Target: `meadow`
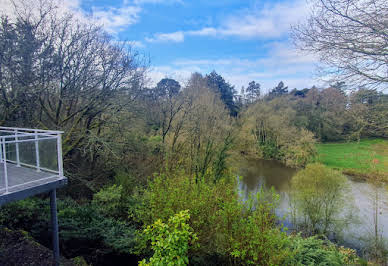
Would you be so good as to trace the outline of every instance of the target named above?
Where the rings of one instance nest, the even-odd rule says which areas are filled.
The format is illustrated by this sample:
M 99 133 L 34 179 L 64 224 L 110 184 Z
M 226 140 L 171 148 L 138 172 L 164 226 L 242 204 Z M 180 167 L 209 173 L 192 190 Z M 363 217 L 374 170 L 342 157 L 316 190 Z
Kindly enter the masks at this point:
M 345 171 L 352 170 L 363 174 L 377 171 L 385 173 L 388 173 L 388 140 L 384 139 L 364 139 L 357 142 L 325 143 L 317 144 L 318 161 L 330 167 Z

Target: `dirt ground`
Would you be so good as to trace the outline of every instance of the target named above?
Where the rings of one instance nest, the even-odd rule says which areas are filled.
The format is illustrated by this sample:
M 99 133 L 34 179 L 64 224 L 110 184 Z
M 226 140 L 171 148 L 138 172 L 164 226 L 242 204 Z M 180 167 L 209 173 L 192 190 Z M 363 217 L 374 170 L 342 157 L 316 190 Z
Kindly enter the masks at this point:
M 0 228 L 0 266 L 49 266 L 53 265 L 53 258 L 52 251 L 36 242 L 25 232 L 21 231 L 12 231 L 6 228 Z M 68 260 L 62 259 L 60 266 L 75 266 L 75 264 Z

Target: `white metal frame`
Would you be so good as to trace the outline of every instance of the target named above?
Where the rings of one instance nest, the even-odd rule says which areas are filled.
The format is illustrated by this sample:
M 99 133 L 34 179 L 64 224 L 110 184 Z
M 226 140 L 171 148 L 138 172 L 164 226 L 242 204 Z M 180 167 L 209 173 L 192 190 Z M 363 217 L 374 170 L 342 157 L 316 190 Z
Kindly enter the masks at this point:
M 34 129 L 6 127 L 0 127 L 0 165 L 2 162 L 4 169 L 4 177 L 0 177 L 0 178 L 4 178 L 5 187 L 5 194 L 9 193 L 9 190 L 23 185 L 56 177 L 60 179 L 64 178 L 63 171 L 62 146 L 62 131 L 57 131 Z M 13 186 L 9 186 L 8 178 L 7 163 L 12 163 L 19 167 L 23 166 L 35 169 L 38 172 L 43 171 L 52 173 L 55 175 Z M 58 169 L 57 171 L 41 167 L 39 152 L 39 142 L 43 140 L 47 140 L 50 139 L 56 139 Z M 19 144 L 24 142 L 35 142 L 35 152 L 36 164 L 34 165 L 21 162 L 20 159 Z M 7 158 L 7 144 L 15 144 L 16 156 L 16 162 Z M 0 189 L 1 192 L 4 189 Z

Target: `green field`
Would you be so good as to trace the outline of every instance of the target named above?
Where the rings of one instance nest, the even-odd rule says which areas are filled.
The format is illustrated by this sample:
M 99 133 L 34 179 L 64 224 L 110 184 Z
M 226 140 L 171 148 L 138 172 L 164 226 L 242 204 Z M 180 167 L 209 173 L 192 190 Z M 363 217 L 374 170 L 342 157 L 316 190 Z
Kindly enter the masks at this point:
M 345 170 L 351 169 L 363 172 L 368 172 L 378 170 L 388 173 L 388 140 L 380 139 L 365 139 L 358 142 L 329 143 L 317 144 L 318 157 L 318 161 L 330 167 Z

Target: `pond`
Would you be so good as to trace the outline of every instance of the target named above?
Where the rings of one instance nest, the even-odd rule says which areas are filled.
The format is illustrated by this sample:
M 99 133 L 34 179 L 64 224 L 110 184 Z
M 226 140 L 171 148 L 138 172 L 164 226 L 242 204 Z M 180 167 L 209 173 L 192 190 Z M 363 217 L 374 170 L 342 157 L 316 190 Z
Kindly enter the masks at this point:
M 383 187 L 376 187 L 362 180 L 348 177 L 351 189 L 353 199 L 349 199 L 354 207 L 352 211 L 359 218 L 357 222 L 348 227 L 344 234 L 343 244 L 356 249 L 361 250 L 365 245 L 367 238 L 373 237 L 375 230 L 375 202 L 378 202 L 378 232 L 386 239 L 388 239 L 388 191 Z M 242 159 L 238 161 L 237 169 L 240 177 L 239 182 L 240 193 L 244 199 L 248 198 L 249 194 L 256 193 L 263 185 L 266 189 L 273 187 L 280 196 L 280 201 L 277 213 L 281 217 L 290 213 L 289 197 L 291 177 L 296 173 L 296 170 L 285 166 L 277 161 L 272 161 L 253 159 Z M 284 223 L 287 227 L 292 229 L 292 225 L 287 218 Z

